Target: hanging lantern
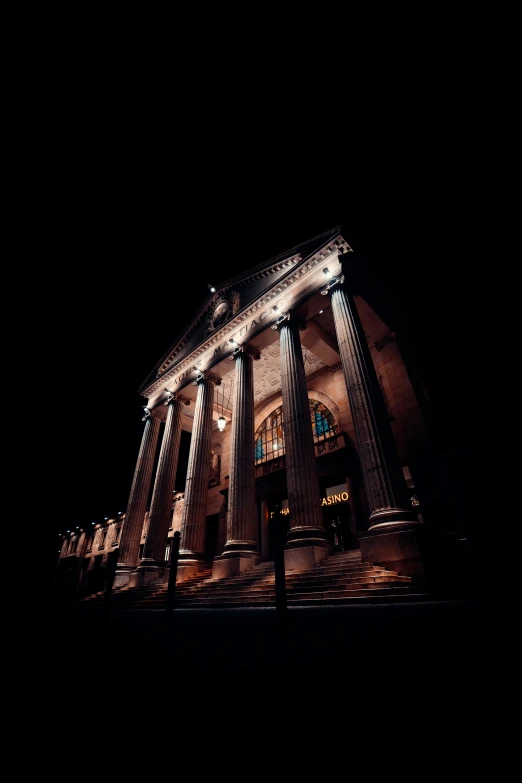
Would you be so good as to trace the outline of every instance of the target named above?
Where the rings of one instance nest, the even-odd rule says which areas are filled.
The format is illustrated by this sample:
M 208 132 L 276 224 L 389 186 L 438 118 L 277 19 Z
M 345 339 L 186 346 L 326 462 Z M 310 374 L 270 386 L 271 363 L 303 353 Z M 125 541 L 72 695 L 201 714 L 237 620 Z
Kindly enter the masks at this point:
M 224 416 L 224 393 L 222 390 L 221 409 L 221 414 L 217 421 L 217 424 L 219 431 L 224 431 L 226 424 L 226 420 Z M 218 412 L 219 410 L 219 393 L 216 388 L 216 392 L 218 404 Z

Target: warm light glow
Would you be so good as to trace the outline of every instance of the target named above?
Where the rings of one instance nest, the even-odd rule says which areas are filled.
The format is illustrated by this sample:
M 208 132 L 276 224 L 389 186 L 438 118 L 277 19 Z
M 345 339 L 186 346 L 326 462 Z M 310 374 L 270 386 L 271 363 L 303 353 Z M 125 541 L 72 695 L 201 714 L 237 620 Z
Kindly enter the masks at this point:
M 225 429 L 226 421 L 224 417 L 222 416 L 220 416 L 217 422 L 218 429 L 221 431 L 222 431 Z
M 323 272 L 327 278 L 330 278 L 332 276 L 330 270 L 328 268 L 324 268 L 323 271 Z

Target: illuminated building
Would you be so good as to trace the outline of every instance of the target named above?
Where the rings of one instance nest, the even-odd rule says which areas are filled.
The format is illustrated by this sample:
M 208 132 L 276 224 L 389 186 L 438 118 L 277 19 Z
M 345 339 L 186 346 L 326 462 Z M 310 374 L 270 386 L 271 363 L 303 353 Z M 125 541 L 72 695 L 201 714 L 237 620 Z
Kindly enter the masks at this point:
M 211 569 L 213 582 L 239 575 L 274 559 L 274 525 L 285 525 L 284 557 L 287 574 L 309 571 L 336 554 L 359 551 L 363 561 L 415 580 L 426 579 L 425 542 L 437 534 L 436 499 L 438 489 L 430 471 L 430 442 L 422 410 L 423 385 L 409 359 L 408 322 L 389 291 L 353 250 L 338 227 L 219 285 L 210 283 L 208 297 L 139 390 L 144 398 L 143 436 L 126 512 L 93 531 L 65 536 L 59 567 L 65 580 L 89 593 L 101 589 L 109 554 L 117 560 L 114 588 L 131 590 L 167 580 L 171 538 L 177 530 L 181 533 L 178 570 L 179 585 Z M 182 430 L 192 433 L 184 492 L 174 492 Z

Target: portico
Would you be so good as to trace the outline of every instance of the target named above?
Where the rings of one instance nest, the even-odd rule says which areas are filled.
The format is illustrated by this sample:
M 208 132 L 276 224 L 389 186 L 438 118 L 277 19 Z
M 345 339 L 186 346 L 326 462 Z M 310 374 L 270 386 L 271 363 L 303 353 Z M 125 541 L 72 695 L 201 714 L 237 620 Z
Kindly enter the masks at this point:
M 176 529 L 181 533 L 178 579 L 180 583 L 209 566 L 208 527 L 215 517 L 218 530 L 212 565 L 214 578 L 237 575 L 270 556 L 270 522 L 276 512 L 286 525 L 285 567 L 288 572 L 311 568 L 338 547 L 360 548 L 366 560 L 391 565 L 402 574 L 422 575 L 423 565 L 419 543 L 423 523 L 411 499 L 416 482 L 415 445 L 428 436 L 395 332 L 376 310 L 383 291 L 372 300 L 371 287 L 341 229 L 334 229 L 222 284 L 210 295 L 140 389 L 146 403 L 143 438 L 120 541 L 115 585 L 136 586 L 168 576 L 165 548 Z M 181 430 L 192 433 L 184 493 L 174 493 Z M 224 399 L 226 427 L 221 432 L 216 423 L 222 414 Z M 336 503 L 346 504 L 333 518 L 330 512 Z M 146 528 L 144 522 L 147 499 L 152 491 Z M 220 467 L 211 476 L 213 455 Z M 154 455 L 159 448 L 159 459 L 153 476 Z

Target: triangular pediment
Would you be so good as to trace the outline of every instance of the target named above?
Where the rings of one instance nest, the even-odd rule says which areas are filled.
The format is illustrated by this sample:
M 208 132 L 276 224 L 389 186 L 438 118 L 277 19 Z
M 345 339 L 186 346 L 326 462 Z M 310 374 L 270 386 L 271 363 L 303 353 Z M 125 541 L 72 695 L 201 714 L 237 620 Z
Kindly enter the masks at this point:
M 140 392 L 181 362 L 202 343 L 244 310 L 248 309 L 256 300 L 262 299 L 265 293 L 271 290 L 293 270 L 297 270 L 313 254 L 340 236 L 340 227 L 336 227 L 282 253 L 266 262 L 248 270 L 216 286 L 216 291 L 211 293 L 184 331 L 172 345 L 142 386 Z

